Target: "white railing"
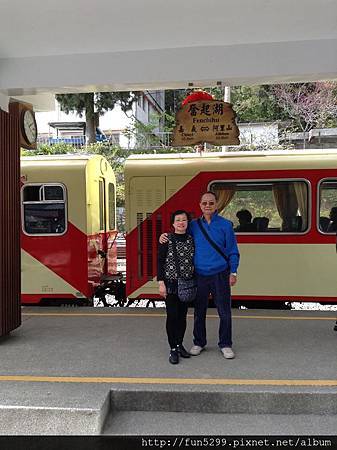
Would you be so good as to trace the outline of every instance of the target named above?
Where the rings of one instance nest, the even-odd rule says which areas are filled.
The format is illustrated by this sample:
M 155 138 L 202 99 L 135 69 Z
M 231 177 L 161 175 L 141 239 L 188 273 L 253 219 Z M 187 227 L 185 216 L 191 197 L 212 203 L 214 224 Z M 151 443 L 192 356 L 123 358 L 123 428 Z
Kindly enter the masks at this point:
M 119 145 L 123 148 L 128 149 L 150 149 L 170 147 L 171 145 L 172 133 L 168 132 L 157 132 L 156 134 L 146 133 L 133 134 L 132 136 L 127 139 L 123 135 L 119 136 L 115 135 L 108 136 L 107 141 L 99 142 L 105 145 L 110 146 Z M 52 146 L 58 144 L 67 144 L 79 149 L 85 148 L 87 144 L 84 136 L 64 137 L 55 138 L 53 135 L 45 136 L 38 136 L 37 143 L 43 145 L 43 144 Z

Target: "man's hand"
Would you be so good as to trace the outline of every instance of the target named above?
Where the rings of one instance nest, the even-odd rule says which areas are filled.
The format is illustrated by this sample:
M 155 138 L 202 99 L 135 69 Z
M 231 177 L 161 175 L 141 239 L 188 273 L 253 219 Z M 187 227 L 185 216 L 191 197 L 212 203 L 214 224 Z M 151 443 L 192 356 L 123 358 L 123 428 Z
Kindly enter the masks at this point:
M 167 294 L 166 286 L 165 285 L 164 281 L 159 281 L 159 292 L 160 296 L 166 298 Z
M 229 281 L 231 287 L 235 285 L 237 281 L 237 275 L 230 274 Z
M 164 244 L 168 242 L 169 238 L 168 240 L 168 233 L 164 233 L 160 235 L 159 240 L 160 244 Z

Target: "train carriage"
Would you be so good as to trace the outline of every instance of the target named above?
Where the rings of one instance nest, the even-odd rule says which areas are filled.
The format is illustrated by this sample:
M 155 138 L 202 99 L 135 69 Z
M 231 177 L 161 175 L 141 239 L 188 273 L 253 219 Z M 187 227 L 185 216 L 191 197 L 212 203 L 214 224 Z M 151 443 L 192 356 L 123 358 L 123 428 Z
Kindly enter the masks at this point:
M 53 156 L 21 157 L 21 205 L 22 227 L 21 245 L 22 265 L 22 304 L 36 304 L 49 301 L 58 304 L 60 300 L 68 299 L 68 303 L 91 304 L 94 290 L 100 283 L 102 275 L 116 272 L 117 258 L 115 240 L 117 235 L 116 224 L 115 191 L 116 181 L 112 168 L 104 157 L 97 155 L 57 155 Z
M 233 221 L 233 227 L 237 227 L 236 211 L 247 209 L 252 213 L 254 230 L 236 232 L 241 256 L 238 284 L 233 288 L 233 299 L 251 306 L 257 301 L 272 302 L 316 301 L 333 303 L 337 302 L 337 285 L 335 281 L 337 272 L 336 231 L 328 228 L 330 210 L 337 205 L 337 150 L 293 150 L 277 152 L 237 152 L 200 154 L 140 155 L 129 157 L 125 165 L 127 244 L 127 295 L 131 298 L 158 298 L 158 289 L 156 281 L 158 236 L 169 229 L 169 214 L 178 208 L 188 209 L 194 217 L 200 216 L 199 201 L 201 193 L 212 189 L 219 196 L 219 213 Z

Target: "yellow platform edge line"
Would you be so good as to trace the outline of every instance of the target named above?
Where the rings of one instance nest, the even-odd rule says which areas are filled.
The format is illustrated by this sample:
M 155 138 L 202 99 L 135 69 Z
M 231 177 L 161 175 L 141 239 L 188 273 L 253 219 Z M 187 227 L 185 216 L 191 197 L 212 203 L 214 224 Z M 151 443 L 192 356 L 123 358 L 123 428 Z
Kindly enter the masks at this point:
M 22 316 L 46 316 L 81 317 L 89 316 L 90 317 L 166 317 L 166 313 L 148 313 L 150 314 L 142 313 L 22 313 Z M 334 316 L 321 317 L 317 316 L 309 317 L 304 316 L 296 317 L 272 316 L 257 316 L 253 315 L 249 316 L 242 316 L 232 315 L 232 318 L 239 319 L 257 319 L 280 320 L 323 320 L 336 321 L 336 317 Z M 207 318 L 218 318 L 218 315 L 207 315 Z M 188 313 L 188 317 L 192 317 L 194 316 Z
M 119 383 L 130 384 L 164 384 L 187 385 L 245 385 L 258 386 L 262 385 L 269 386 L 337 386 L 337 380 L 311 380 L 289 379 L 277 379 L 273 380 L 267 379 L 210 379 L 176 378 L 152 378 L 108 377 L 64 377 L 42 376 L 9 376 L 4 375 L 0 377 L 0 381 L 7 382 L 35 382 L 66 383 L 106 383 L 115 384 Z

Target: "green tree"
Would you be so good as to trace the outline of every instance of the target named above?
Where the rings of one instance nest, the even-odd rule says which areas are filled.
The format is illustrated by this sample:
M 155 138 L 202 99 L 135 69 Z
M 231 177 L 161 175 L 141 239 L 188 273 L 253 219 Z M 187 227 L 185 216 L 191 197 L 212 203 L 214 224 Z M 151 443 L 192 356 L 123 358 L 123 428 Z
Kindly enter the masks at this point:
M 145 148 L 157 148 L 171 146 L 171 136 L 170 134 L 173 130 L 175 123 L 175 117 L 167 112 L 160 113 L 153 113 L 150 117 L 149 122 L 145 124 L 135 119 L 133 122 L 123 133 L 129 140 L 134 142 L 135 146 L 134 150 L 138 152 Z M 165 124 L 159 134 L 157 132 L 160 128 L 160 124 Z
M 290 120 L 290 115 L 279 103 L 273 92 L 272 86 L 264 85 L 258 85 L 256 86 L 236 86 L 231 89 L 231 102 L 236 113 L 238 122 L 270 122 L 280 120 Z
M 271 86 L 267 85 L 258 85 L 254 86 L 235 86 L 231 87 L 231 102 L 237 114 L 238 122 L 259 122 L 264 121 L 287 120 L 290 118 L 289 114 L 280 106 Z M 174 90 L 165 92 L 165 112 L 171 115 L 175 115 L 178 110 L 181 106 L 181 102 L 194 90 Z M 215 97 L 216 100 L 224 100 L 224 87 L 212 87 L 203 89 Z
M 77 148 L 69 144 L 61 143 L 51 145 L 47 144 L 38 144 L 37 149 L 35 150 L 31 150 L 21 149 L 21 155 L 24 156 L 48 155 L 63 154 L 78 153 L 79 151 Z
M 59 103 L 62 111 L 66 113 L 73 112 L 77 113 L 81 118 L 85 114 L 86 122 L 86 135 L 89 143 L 96 143 L 96 127 L 99 123 L 99 117 L 106 112 L 113 109 L 117 103 L 121 106 L 122 111 L 125 113 L 131 109 L 133 102 L 138 98 L 138 93 L 126 91 L 128 92 L 107 92 L 91 93 L 69 94 L 57 94 L 56 99 Z

